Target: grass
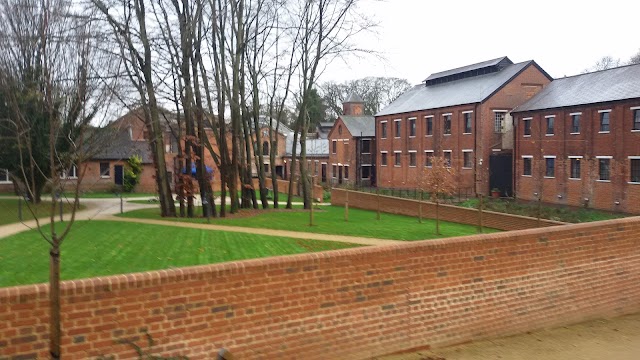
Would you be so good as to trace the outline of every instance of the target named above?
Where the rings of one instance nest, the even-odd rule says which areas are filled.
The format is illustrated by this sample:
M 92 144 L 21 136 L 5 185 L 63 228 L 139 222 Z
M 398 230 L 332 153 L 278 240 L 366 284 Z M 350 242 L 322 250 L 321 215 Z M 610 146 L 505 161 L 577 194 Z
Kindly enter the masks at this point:
M 398 240 L 419 240 L 469 235 L 477 233 L 475 226 L 443 221 L 439 222 L 442 235 L 436 235 L 435 228 L 435 220 L 424 219 L 421 224 L 413 217 L 389 214 L 382 214 L 380 222 L 376 220 L 376 212 L 357 209 L 349 209 L 349 222 L 344 222 L 344 208 L 335 206 L 320 206 L 314 213 L 314 226 L 309 227 L 309 212 L 301 210 L 272 210 L 241 210 L 239 217 L 210 219 L 212 224 L 281 230 L 287 230 L 325 234 L 343 235 Z M 158 209 L 142 209 L 124 213 L 118 216 L 134 218 L 161 219 Z M 206 223 L 207 219 L 199 218 L 165 218 L 162 220 L 201 223 Z M 496 229 L 486 229 L 486 232 L 496 232 Z M 243 213 L 249 213 L 254 216 L 243 216 Z M 196 214 L 201 214 L 201 210 L 197 209 Z
M 10 198 L 0 198 L 0 225 L 3 225 L 20 222 L 19 215 L 19 200 Z M 22 203 L 22 209 L 23 221 L 34 220 L 34 215 L 40 219 L 47 218 L 50 216 L 51 206 L 51 201 L 44 200 L 38 204 L 29 204 L 33 212 L 31 212 L 24 201 L 20 200 Z M 72 205 L 66 202 L 63 202 L 63 213 L 68 213 L 72 210 Z M 56 217 L 59 213 L 59 206 L 56 204 Z M 80 209 L 85 208 L 81 204 Z
M 571 207 L 547 206 L 541 205 L 541 218 L 571 223 L 577 223 L 606 220 L 625 217 L 629 215 L 617 213 L 613 213 L 591 209 Z M 538 217 L 538 207 L 537 202 L 521 202 L 513 200 L 488 198 L 484 202 L 486 210 L 533 217 Z M 474 208 L 478 207 L 478 199 L 470 199 L 458 205 L 465 207 Z
M 188 266 L 281 255 L 295 254 L 356 247 L 361 245 L 336 242 L 296 239 L 248 234 L 130 223 L 103 221 L 78 221 L 72 228 L 68 238 L 63 242 L 61 260 L 61 278 L 65 280 Z M 0 286 L 9 286 L 47 282 L 49 261 L 48 254 L 48 245 L 36 231 L 27 231 L 0 240 Z

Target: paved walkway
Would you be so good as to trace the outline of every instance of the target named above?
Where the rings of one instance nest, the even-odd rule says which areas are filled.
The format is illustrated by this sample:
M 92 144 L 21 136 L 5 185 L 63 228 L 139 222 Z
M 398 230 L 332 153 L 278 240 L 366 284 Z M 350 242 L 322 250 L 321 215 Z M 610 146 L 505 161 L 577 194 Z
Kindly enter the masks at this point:
M 343 242 L 365 245 L 386 245 L 396 243 L 403 243 L 402 241 L 372 238 L 338 235 L 322 234 L 297 231 L 242 227 L 162 220 L 117 217 L 113 215 L 120 213 L 120 198 L 107 198 L 103 199 L 81 199 L 81 204 L 87 207 L 76 213 L 75 220 L 116 221 L 138 223 L 208 230 L 255 234 L 282 237 L 316 240 Z M 0 226 L 0 238 L 12 235 L 36 227 L 36 221 L 32 220 L 22 223 L 14 223 Z M 156 208 L 158 204 L 139 204 L 123 201 L 123 212 L 147 208 Z M 41 226 L 49 223 L 49 217 L 40 221 Z M 65 213 L 64 220 L 68 220 L 70 215 Z

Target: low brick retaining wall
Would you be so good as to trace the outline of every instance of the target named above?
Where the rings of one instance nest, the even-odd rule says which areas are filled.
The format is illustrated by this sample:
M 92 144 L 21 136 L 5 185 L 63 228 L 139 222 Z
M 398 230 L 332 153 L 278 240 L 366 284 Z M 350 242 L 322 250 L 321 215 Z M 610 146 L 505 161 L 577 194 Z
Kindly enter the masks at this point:
M 348 195 L 349 206 L 367 210 L 377 210 L 379 201 L 382 212 L 418 217 L 420 201 L 394 197 L 334 188 L 332 192 L 331 203 L 338 206 L 344 206 Z M 501 230 L 516 230 L 563 225 L 563 222 L 541 219 L 539 223 L 536 218 L 489 211 L 483 211 L 483 226 Z M 478 210 L 443 204 L 439 205 L 439 218 L 443 220 L 472 225 L 478 225 L 479 219 Z M 435 218 L 435 203 L 423 201 L 423 218 Z
M 142 332 L 148 331 L 156 341 L 155 354 L 188 356 L 193 359 L 213 359 L 219 347 L 227 347 L 240 359 L 358 359 L 425 346 L 440 346 L 576 322 L 588 319 L 640 311 L 640 217 L 526 230 L 289 256 L 62 282 L 62 300 L 63 358 L 74 359 L 113 355 L 120 359 L 136 357 L 131 347 L 116 343 L 117 339 L 132 338 L 146 345 Z M 48 285 L 0 288 L 0 358 L 46 358 L 48 342 Z

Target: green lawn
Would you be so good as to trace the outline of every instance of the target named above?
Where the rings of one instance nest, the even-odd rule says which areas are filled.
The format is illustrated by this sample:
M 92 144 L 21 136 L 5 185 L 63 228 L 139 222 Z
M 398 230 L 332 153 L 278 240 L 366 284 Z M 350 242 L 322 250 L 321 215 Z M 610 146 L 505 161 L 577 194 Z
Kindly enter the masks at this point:
M 357 209 L 349 209 L 349 222 L 344 222 L 344 208 L 335 206 L 318 206 L 314 214 L 314 227 L 309 226 L 309 212 L 300 210 L 266 210 L 254 216 L 243 216 L 226 219 L 219 218 L 210 220 L 212 224 L 298 231 L 317 233 L 355 236 L 399 240 L 418 240 L 468 235 L 476 233 L 476 226 L 441 221 L 440 227 L 442 235 L 438 236 L 435 231 L 435 220 L 424 220 L 421 225 L 415 217 L 389 214 L 382 214 L 380 221 L 376 220 L 376 212 Z M 157 209 L 142 209 L 125 213 L 119 216 L 134 218 L 162 219 Z M 162 220 L 206 223 L 207 219 L 199 218 L 166 218 Z M 499 230 L 485 229 L 485 232 L 495 232 Z M 197 209 L 196 214 L 201 214 L 201 210 Z
M 255 258 L 339 249 L 361 246 L 355 244 L 274 237 L 258 235 L 152 225 L 103 221 L 79 221 L 74 224 L 69 236 L 62 245 L 61 266 L 61 276 L 64 280 L 136 272 Z M 0 239 L 0 287 L 44 282 L 48 281 L 48 244 L 33 230 Z
M 606 220 L 625 217 L 630 215 L 615 213 L 583 208 L 554 206 L 547 206 L 543 204 L 541 207 L 541 218 L 564 222 L 575 223 Z M 486 210 L 533 217 L 538 217 L 538 206 L 537 202 L 525 202 L 506 199 L 495 199 L 487 198 L 484 203 Z M 478 199 L 470 199 L 460 204 L 460 206 L 474 208 L 478 208 Z
M 10 198 L 0 198 L 0 225 L 2 225 L 19 222 L 19 200 Z M 49 217 L 51 209 L 51 202 L 47 200 L 43 200 L 40 204 L 29 204 L 29 205 L 36 217 L 40 219 Z M 22 199 L 22 207 L 23 221 L 33 220 L 34 216 Z M 68 213 L 72 208 L 70 204 L 64 201 L 63 210 L 64 213 Z M 56 217 L 59 213 L 59 206 L 56 204 Z M 84 208 L 81 204 L 80 209 Z

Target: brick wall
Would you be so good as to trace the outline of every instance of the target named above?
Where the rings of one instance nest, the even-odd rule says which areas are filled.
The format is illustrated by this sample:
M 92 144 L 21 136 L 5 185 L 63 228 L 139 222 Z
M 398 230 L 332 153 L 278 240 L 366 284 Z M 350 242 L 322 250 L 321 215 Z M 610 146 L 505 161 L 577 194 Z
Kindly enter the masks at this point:
M 277 180 L 278 186 L 278 192 L 281 194 L 288 194 L 289 184 L 289 180 Z M 323 199 L 323 188 L 319 184 L 314 186 L 313 198 L 319 201 Z M 294 182 L 294 189 L 293 194 L 296 196 L 302 196 L 302 189 L 298 187 L 297 182 Z M 272 178 L 266 178 L 265 183 L 266 187 L 273 190 L 272 182 Z M 259 189 L 259 184 L 258 179 L 253 179 L 253 185 L 255 189 Z M 286 201 L 286 197 L 279 196 L 279 202 Z
M 157 342 L 157 355 L 186 355 L 194 359 L 211 359 L 219 347 L 228 347 L 239 359 L 342 359 L 363 358 L 425 346 L 440 346 L 576 322 L 596 317 L 604 317 L 640 311 L 640 217 L 581 224 L 373 247 L 327 252 L 62 282 L 63 358 L 94 358 L 102 354 L 132 359 L 135 355 L 128 346 L 115 344 L 116 339 L 138 337 L 142 346 L 141 330 L 147 330 Z M 0 288 L 0 356 L 47 357 L 47 285 Z
M 344 206 L 348 191 L 348 196 L 349 206 L 351 207 L 375 211 L 378 207 L 378 199 L 380 202 L 380 208 L 382 212 L 412 216 L 418 216 L 420 202 L 416 200 L 397 198 L 388 196 L 377 196 L 376 194 L 343 190 L 344 189 L 332 189 L 332 194 L 331 201 L 332 205 Z M 488 211 L 483 211 L 483 226 L 503 230 L 518 230 L 536 228 L 538 227 L 538 220 L 534 218 Z M 479 220 L 479 215 L 477 209 L 465 208 L 456 206 L 441 204 L 439 211 L 439 218 L 443 220 L 472 225 L 477 225 Z M 435 203 L 424 201 L 422 210 L 424 218 L 435 218 Z M 565 223 L 554 221 L 541 219 L 540 226 L 545 227 L 562 225 Z

